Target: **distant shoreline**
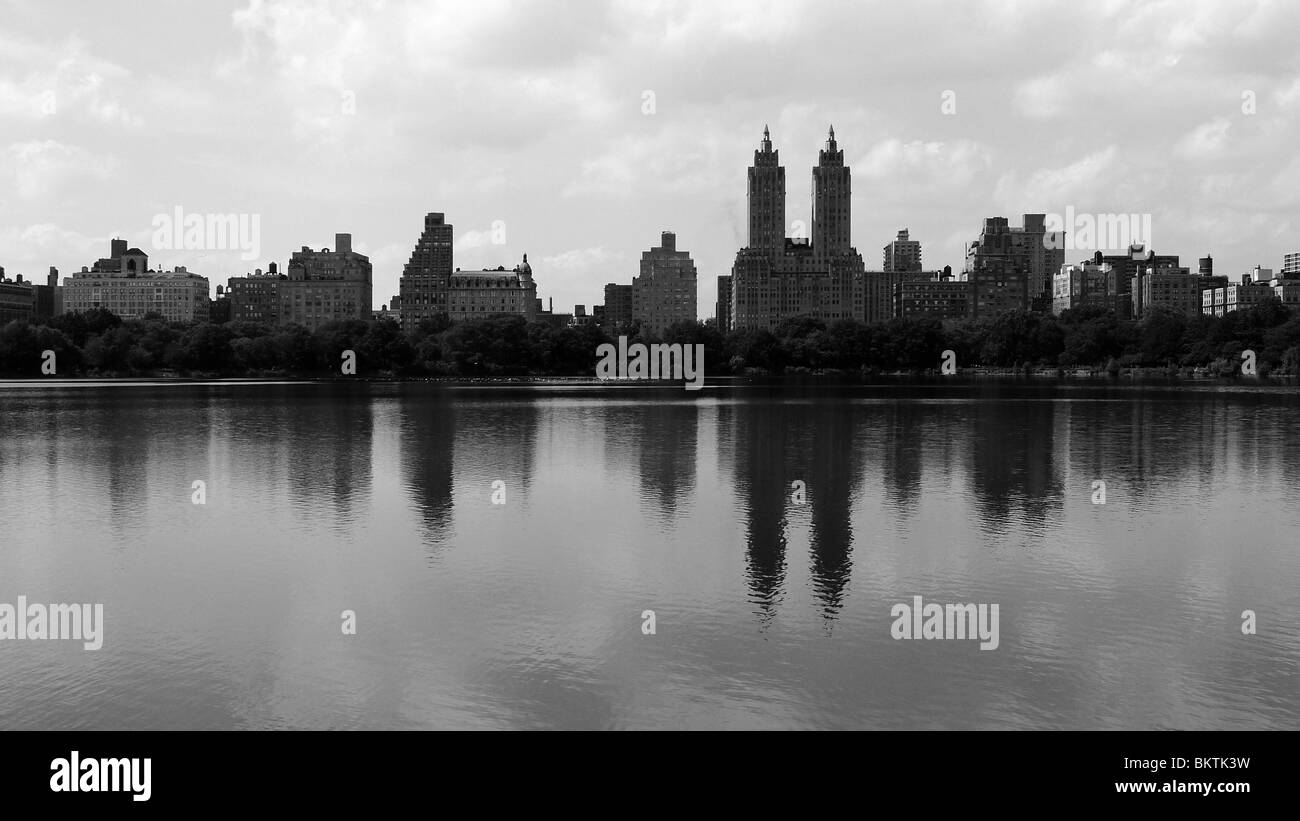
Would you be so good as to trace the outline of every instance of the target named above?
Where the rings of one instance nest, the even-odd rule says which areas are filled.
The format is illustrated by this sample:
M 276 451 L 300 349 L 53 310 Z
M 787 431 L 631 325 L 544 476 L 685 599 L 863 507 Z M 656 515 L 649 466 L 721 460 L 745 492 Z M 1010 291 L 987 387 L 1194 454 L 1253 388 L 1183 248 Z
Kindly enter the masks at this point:
M 1125 368 L 1115 375 L 1103 369 L 1011 368 L 971 367 L 953 375 L 941 376 L 937 370 L 916 372 L 898 371 L 864 373 L 827 371 L 819 372 L 754 373 L 705 378 L 705 388 L 752 386 L 923 386 L 973 384 L 995 381 L 1010 384 L 1060 384 L 1204 388 L 1210 386 L 1245 388 L 1266 387 L 1300 387 L 1300 378 L 1291 375 L 1245 376 L 1225 376 L 1185 371 L 1174 373 L 1162 368 Z M 224 385 L 231 386 L 364 383 L 373 384 L 426 384 L 453 387 L 530 386 L 620 389 L 653 388 L 681 388 L 682 382 L 667 380 L 604 380 L 591 376 L 527 375 L 473 376 L 402 376 L 381 373 L 366 375 L 277 375 L 225 377 L 218 375 L 159 376 L 104 376 L 0 378 L 0 391 L 4 388 L 195 385 Z

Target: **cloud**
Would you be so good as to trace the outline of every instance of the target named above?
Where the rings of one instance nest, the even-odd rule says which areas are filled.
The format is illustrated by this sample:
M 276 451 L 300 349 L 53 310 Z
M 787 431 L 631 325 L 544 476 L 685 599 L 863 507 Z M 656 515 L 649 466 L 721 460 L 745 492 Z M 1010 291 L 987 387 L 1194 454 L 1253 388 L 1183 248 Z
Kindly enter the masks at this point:
M 113 176 L 118 163 L 114 158 L 97 155 L 81 147 L 67 145 L 51 140 L 11 143 L 0 152 L 0 177 L 20 198 L 31 199 L 55 194 L 71 183 L 89 179 L 104 180 Z
M 1182 157 L 1189 160 L 1205 160 L 1221 155 L 1232 123 L 1226 117 L 1219 117 L 1196 128 L 1179 141 L 1175 151 Z

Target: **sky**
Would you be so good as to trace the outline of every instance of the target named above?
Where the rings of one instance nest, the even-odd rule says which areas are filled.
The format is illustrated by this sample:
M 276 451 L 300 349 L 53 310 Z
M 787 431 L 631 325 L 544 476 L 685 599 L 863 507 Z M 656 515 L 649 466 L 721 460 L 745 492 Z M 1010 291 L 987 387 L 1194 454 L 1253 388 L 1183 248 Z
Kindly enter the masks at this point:
M 115 235 L 148 252 L 152 268 L 185 266 L 217 284 L 347 233 L 373 263 L 376 308 L 394 294 L 427 212 L 441 211 L 454 227 L 456 268 L 513 267 L 527 252 L 540 295 L 560 310 L 601 303 L 605 282 L 631 283 L 642 253 L 671 230 L 698 266 L 700 318 L 713 316 L 717 282 L 746 240 L 746 172 L 766 124 L 786 169 L 789 234 L 810 220 L 811 170 L 831 124 L 853 174 L 852 237 L 869 270 L 881 267 L 881 249 L 903 227 L 921 244 L 925 268 L 962 267 L 965 243 L 976 239 L 985 216 L 1146 214 L 1154 251 L 1178 254 L 1195 270 L 1197 257 L 1213 253 L 1217 274 L 1281 267 L 1283 253 L 1300 251 L 1300 3 L 1244 0 L 961 2 L 550 0 L 286 2 L 0 0 L 0 267 L 40 282 L 51 265 L 66 275 L 106 255 Z M 250 229 L 212 247 L 188 247 L 160 238 L 179 207 L 183 215 L 240 214 Z M 1067 263 L 1092 256 L 1087 244 L 1066 251 Z

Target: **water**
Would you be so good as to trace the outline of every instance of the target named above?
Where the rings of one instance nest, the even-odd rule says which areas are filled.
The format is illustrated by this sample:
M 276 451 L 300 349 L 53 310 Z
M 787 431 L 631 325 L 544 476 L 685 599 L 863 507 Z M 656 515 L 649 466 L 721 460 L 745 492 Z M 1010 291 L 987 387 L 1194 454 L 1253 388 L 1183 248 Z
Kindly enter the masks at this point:
M 466 388 L 357 384 L 0 387 L 0 601 L 103 602 L 105 646 L 91 653 L 74 641 L 0 641 L 0 728 L 1300 728 L 1299 393 L 978 384 L 861 387 L 709 388 L 699 393 L 641 388 Z M 974 641 L 894 641 L 890 607 L 917 594 L 929 601 L 998 603 L 1000 647 L 982 652 Z M 1255 610 L 1259 633 L 1243 636 L 1241 612 Z M 357 635 L 343 635 L 341 611 L 355 610 Z M 191 504 L 193 481 L 206 482 L 206 505 Z M 642 611 L 655 610 L 655 635 L 642 635 Z M 1093 480 L 1106 481 L 1106 504 L 1093 504 Z M 793 482 L 804 482 L 807 504 L 793 504 Z M 491 503 L 495 481 L 505 482 L 505 505 Z

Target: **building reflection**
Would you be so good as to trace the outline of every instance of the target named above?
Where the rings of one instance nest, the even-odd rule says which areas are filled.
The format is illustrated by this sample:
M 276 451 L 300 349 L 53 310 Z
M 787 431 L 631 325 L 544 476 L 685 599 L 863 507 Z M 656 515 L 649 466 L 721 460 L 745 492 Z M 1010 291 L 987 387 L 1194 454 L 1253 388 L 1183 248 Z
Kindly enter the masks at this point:
M 399 420 L 400 464 L 402 484 L 411 506 L 419 516 L 422 539 L 426 545 L 436 547 L 444 544 L 450 531 L 453 516 L 454 460 L 457 419 L 456 405 L 441 394 L 411 388 L 401 391 L 399 398 Z

